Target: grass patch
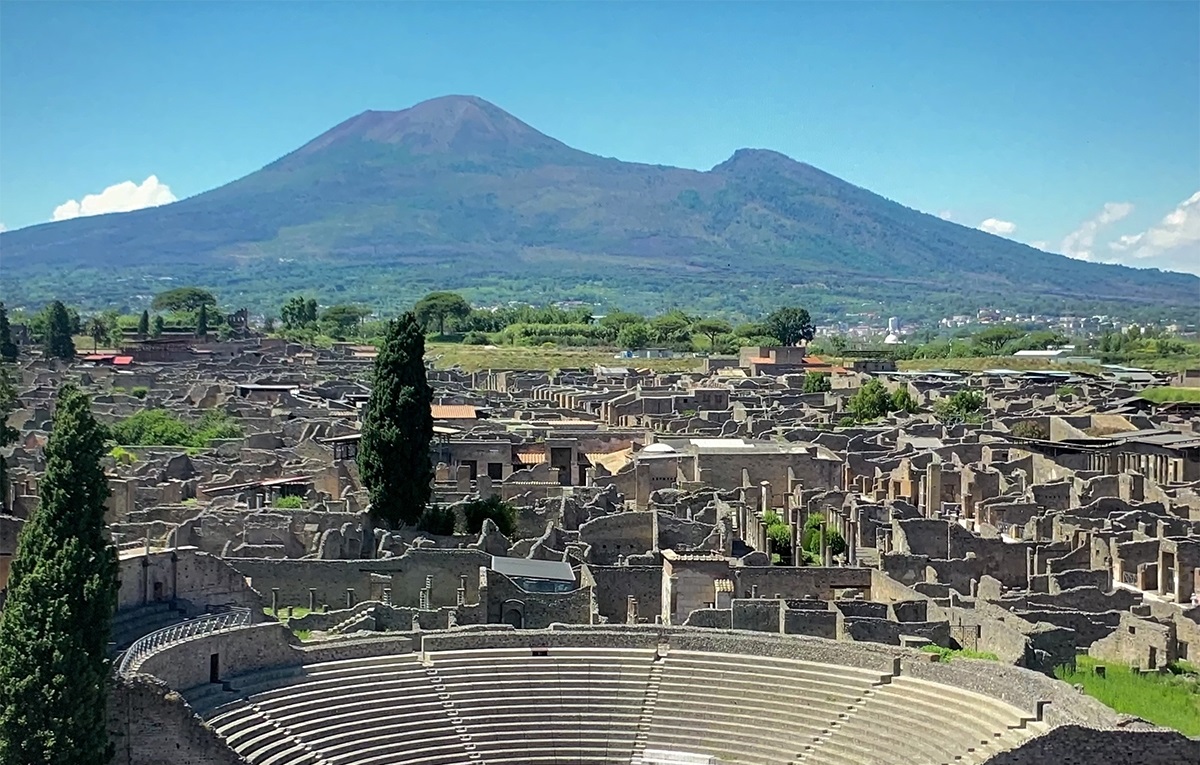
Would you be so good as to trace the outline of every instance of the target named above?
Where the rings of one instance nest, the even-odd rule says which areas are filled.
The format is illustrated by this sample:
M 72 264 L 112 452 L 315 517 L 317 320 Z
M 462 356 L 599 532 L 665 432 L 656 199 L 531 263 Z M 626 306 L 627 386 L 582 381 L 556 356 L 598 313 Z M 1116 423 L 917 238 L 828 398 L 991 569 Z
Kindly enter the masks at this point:
M 1174 665 L 1169 673 L 1138 673 L 1125 666 L 1097 660 L 1087 656 L 1079 656 L 1074 671 L 1064 667 L 1057 668 L 1054 676 L 1068 683 L 1081 685 L 1086 693 L 1119 712 L 1134 715 L 1155 724 L 1175 729 L 1189 736 L 1200 736 L 1200 677 L 1195 674 L 1196 667 L 1185 662 Z M 1096 675 L 1094 669 L 1098 666 L 1105 667 L 1106 677 Z
M 469 345 L 426 342 L 426 356 L 435 362 L 436 368 L 443 369 L 457 366 L 467 371 L 490 369 L 549 370 L 580 368 L 590 368 L 597 365 L 646 368 L 661 372 L 683 372 L 697 369 L 701 360 L 694 358 L 648 359 L 614 359 L 615 349 L 530 346 L 497 346 Z
M 952 649 L 934 645 L 926 645 L 920 649 L 925 652 L 938 655 L 940 663 L 948 663 L 956 658 L 976 659 L 996 661 L 1000 660 L 996 654 L 989 652 L 985 652 L 968 649 Z
M 266 615 L 284 622 L 288 621 L 287 610 L 288 606 L 280 606 L 278 614 L 274 613 L 270 607 L 267 606 L 262 609 Z M 299 606 L 293 606 L 292 611 L 291 618 L 300 618 L 312 612 L 307 607 Z
M 1154 403 L 1179 402 L 1200 403 L 1200 388 L 1171 387 L 1171 386 L 1145 389 L 1139 396 Z

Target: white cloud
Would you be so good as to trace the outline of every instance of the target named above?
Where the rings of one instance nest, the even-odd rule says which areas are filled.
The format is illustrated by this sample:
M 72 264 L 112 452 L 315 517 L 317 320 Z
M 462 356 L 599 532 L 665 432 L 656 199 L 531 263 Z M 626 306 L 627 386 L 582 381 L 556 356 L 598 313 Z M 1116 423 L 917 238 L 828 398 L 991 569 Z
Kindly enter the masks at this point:
M 1016 231 L 1017 227 L 1015 223 L 994 218 L 988 218 L 980 223 L 977 228 L 988 233 L 1000 236 L 1006 236 L 1010 235 Z
M 89 194 L 83 197 L 82 202 L 71 199 L 55 208 L 52 217 L 52 221 L 60 221 L 80 217 L 117 212 L 124 212 L 167 204 L 177 200 L 167 185 L 161 183 L 156 175 L 152 175 L 140 184 L 128 181 L 109 186 L 98 194 Z
M 0 233 L 7 231 L 7 227 L 1 221 L 0 224 Z
M 955 218 L 952 210 L 944 210 L 938 213 L 938 217 L 942 219 L 942 220 L 951 221 Z
M 1029 246 L 1042 251 L 1047 251 L 1048 246 L 1048 242 L 1041 240 L 1034 240 L 1036 241 L 1029 242 Z
M 1081 224 L 1077 229 L 1066 236 L 1060 245 L 1059 251 L 1063 254 L 1076 259 L 1088 260 L 1092 259 L 1096 236 L 1100 229 L 1124 218 L 1132 212 L 1133 204 L 1125 202 L 1110 202 L 1105 204 L 1103 208 L 1099 214 Z
M 1138 263 L 1143 266 L 1149 265 L 1200 273 L 1200 191 L 1198 191 L 1167 214 L 1157 225 L 1140 233 L 1122 236 L 1108 245 L 1115 251 L 1127 252 L 1137 259 L 1156 258 L 1157 263 Z

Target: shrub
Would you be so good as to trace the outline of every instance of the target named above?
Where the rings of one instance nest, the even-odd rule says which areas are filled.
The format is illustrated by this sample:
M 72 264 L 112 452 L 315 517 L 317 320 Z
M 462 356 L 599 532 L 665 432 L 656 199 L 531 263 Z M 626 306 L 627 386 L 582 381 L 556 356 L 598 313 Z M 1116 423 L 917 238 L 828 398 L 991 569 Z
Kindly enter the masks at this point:
M 280 509 L 302 509 L 304 506 L 304 499 L 299 496 L 294 495 L 276 498 L 272 503 L 272 507 Z
M 145 399 L 149 392 L 149 388 L 145 386 L 136 386 L 130 390 L 130 394 L 139 399 Z
M 108 428 L 109 437 L 122 445 L 144 445 L 182 446 L 196 448 L 206 447 L 210 440 L 236 438 L 242 435 L 242 429 L 225 413 L 215 410 L 210 411 L 194 423 L 188 422 L 163 409 L 147 409 L 138 412 Z
M 829 374 L 813 372 L 807 372 L 804 377 L 803 388 L 803 393 L 819 393 L 831 391 L 832 388 Z
M 1030 420 L 1027 420 L 1016 423 L 1011 429 L 1012 435 L 1020 438 L 1043 439 L 1047 439 L 1047 434 L 1044 427 L 1040 423 Z
M 109 455 L 119 465 L 123 465 L 127 466 L 136 463 L 138 459 L 136 454 L 120 446 L 115 446 L 110 450 Z
M 1073 385 L 1062 385 L 1056 389 L 1055 393 L 1058 398 L 1072 398 L 1078 395 L 1078 388 Z
M 450 509 L 437 506 L 430 506 L 425 509 L 418 520 L 417 527 L 421 530 L 431 534 L 447 536 L 454 534 L 456 523 L 455 513 Z
M 461 343 L 468 345 L 486 345 L 490 343 L 488 335 L 482 332 L 474 331 L 465 334 Z
M 767 536 L 771 540 L 773 552 L 772 562 L 790 565 L 792 561 L 791 528 L 775 511 L 767 511 L 763 517 L 763 521 L 767 528 Z
M 463 507 L 468 534 L 479 534 L 485 520 L 490 518 L 497 526 L 502 534 L 509 537 L 516 531 L 517 521 L 517 511 L 515 507 L 495 495 L 484 499 L 477 499 L 466 502 Z
M 977 651 L 970 649 L 953 649 L 935 645 L 926 645 L 920 649 L 927 653 L 938 654 L 940 662 L 947 663 L 953 660 L 953 658 L 963 658 L 999 661 L 999 657 L 995 653 Z

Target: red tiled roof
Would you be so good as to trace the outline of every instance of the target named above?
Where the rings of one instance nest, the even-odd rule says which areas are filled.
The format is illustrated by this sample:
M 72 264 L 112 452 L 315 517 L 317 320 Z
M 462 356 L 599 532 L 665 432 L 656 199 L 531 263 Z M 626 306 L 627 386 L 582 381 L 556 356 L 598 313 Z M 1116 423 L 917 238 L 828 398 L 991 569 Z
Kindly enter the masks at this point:
M 133 361 L 133 356 L 115 356 L 113 359 L 113 365 L 130 365 Z
M 546 462 L 548 458 L 543 448 L 538 448 L 534 449 L 514 449 L 514 458 L 518 463 L 528 465 L 537 464 Z
M 434 419 L 475 419 L 477 415 L 476 407 L 468 405 L 454 405 L 432 404 L 431 409 L 432 415 Z

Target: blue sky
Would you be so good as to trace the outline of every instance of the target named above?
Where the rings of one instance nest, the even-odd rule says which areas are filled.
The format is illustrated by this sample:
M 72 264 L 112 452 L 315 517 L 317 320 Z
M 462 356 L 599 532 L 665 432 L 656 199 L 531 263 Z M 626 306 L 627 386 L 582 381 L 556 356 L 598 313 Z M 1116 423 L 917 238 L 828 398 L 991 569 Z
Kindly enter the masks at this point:
M 252 172 L 357 112 L 401 108 L 448 92 L 483 96 L 539 129 L 580 149 L 623 159 L 708 169 L 744 146 L 775 149 L 915 208 L 1060 252 L 1139 265 L 1200 271 L 1200 4 L 1189 2 L 597 3 L 138 3 L 3 2 L 0 6 L 0 223 L 11 229 L 67 216 L 185 198 Z M 83 200 L 125 181 L 102 197 Z

